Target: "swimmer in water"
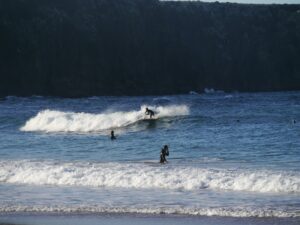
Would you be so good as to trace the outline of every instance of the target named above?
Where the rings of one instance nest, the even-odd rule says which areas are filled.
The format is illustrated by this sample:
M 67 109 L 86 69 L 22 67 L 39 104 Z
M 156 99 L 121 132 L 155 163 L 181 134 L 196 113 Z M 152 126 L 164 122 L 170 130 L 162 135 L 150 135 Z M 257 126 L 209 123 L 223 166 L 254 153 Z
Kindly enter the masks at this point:
M 111 140 L 115 140 L 116 138 L 114 134 L 114 131 L 112 129 L 111 134 Z
M 164 145 L 164 146 L 161 151 L 160 156 L 160 163 L 166 163 L 167 162 L 166 157 L 167 156 L 169 156 L 169 150 L 167 145 Z

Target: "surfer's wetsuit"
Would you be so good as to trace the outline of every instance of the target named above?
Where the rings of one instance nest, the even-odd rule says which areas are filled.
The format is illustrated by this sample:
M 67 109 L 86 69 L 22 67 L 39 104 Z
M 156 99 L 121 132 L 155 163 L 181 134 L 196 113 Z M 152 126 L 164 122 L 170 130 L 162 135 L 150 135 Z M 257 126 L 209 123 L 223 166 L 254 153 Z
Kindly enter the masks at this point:
M 148 109 L 147 107 L 146 110 L 145 114 L 150 116 L 150 119 L 154 116 L 154 112 L 153 111 Z
M 166 157 L 167 156 L 169 156 L 169 152 L 168 147 L 166 144 L 163 149 L 162 147 L 162 149 L 160 155 L 160 163 L 164 163 L 167 162 Z

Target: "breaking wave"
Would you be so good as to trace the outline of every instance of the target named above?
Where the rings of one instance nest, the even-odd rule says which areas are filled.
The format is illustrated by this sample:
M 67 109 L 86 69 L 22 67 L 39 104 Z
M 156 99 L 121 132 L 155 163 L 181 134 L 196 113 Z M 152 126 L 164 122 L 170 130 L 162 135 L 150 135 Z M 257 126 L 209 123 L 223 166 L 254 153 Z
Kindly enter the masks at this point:
M 190 207 L 144 207 L 134 207 L 130 206 L 118 207 L 112 207 L 104 206 L 92 205 L 60 206 L 35 206 L 13 205 L 2 205 L 0 208 L 0 213 L 26 212 L 33 213 L 61 213 L 65 214 L 72 213 L 120 213 L 124 214 L 125 213 L 152 214 L 172 214 L 202 216 L 212 216 L 235 217 L 300 217 L 299 212 L 295 211 L 287 211 L 278 209 L 270 208 L 262 208 L 240 207 L 210 207 L 206 208 Z
M 115 128 L 119 128 L 124 127 L 137 122 L 145 118 L 145 112 L 146 104 L 137 111 L 121 112 L 123 111 L 115 112 L 110 112 L 97 114 L 87 113 L 66 112 L 51 110 L 45 110 L 41 111 L 35 116 L 27 121 L 23 127 L 21 127 L 21 131 L 33 131 L 56 132 L 95 132 Z M 182 116 L 189 114 L 189 108 L 184 105 L 174 105 L 172 106 L 147 106 L 155 111 L 155 119 L 167 117 Z
M 275 171 L 261 170 L 237 170 L 215 169 L 207 169 L 184 166 L 171 167 L 171 165 L 161 166 L 152 166 L 144 164 L 134 163 L 93 163 L 87 162 L 61 163 L 49 161 L 31 161 L 21 160 L 19 161 L 0 161 L 0 182 L 14 184 L 46 185 L 67 186 L 113 187 L 123 188 L 154 189 L 158 188 L 169 189 L 176 189 L 190 191 L 205 189 L 257 192 L 264 193 L 300 193 L 300 174 L 295 172 L 291 173 Z

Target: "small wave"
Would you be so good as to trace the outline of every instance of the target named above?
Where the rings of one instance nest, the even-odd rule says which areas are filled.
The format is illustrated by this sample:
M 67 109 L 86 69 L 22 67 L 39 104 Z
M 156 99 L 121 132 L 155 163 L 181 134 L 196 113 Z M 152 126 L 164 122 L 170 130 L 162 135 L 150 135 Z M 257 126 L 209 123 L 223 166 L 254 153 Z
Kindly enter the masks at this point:
M 155 105 L 169 105 L 171 102 L 172 98 L 164 96 L 165 97 L 159 97 L 153 98 L 152 103 Z
M 113 213 L 122 214 L 127 213 L 150 214 L 174 214 L 183 215 L 206 216 L 212 216 L 235 217 L 239 217 L 243 218 L 248 217 L 259 217 L 263 218 L 268 217 L 279 217 L 283 218 L 294 217 L 300 217 L 299 212 L 295 211 L 287 211 L 278 209 L 270 208 L 232 207 L 212 207 L 208 208 L 188 207 L 181 206 L 169 207 L 164 206 L 162 207 L 158 206 L 154 207 L 134 207 L 130 206 L 118 207 L 112 207 L 96 205 L 89 206 L 85 205 L 67 206 L 35 206 L 13 205 L 2 205 L 0 208 L 0 213 L 13 213 L 18 212 L 41 213 L 54 213 L 58 214 L 79 213 Z
M 92 97 L 88 97 L 85 99 L 92 100 L 98 100 L 102 98 L 98 96 L 90 96 Z
M 15 101 L 22 100 L 20 101 L 25 100 L 38 99 L 42 99 L 46 98 L 43 96 L 37 95 L 34 95 L 25 97 L 15 96 L 7 96 L 6 95 L 5 100 L 10 101 Z
M 27 99 L 25 97 L 11 96 L 7 96 L 6 95 L 5 100 L 10 101 L 22 100 Z
M 244 191 L 266 193 L 300 193 L 300 173 L 295 173 L 280 172 L 257 170 L 259 171 L 243 170 L 205 169 L 186 166 L 159 166 L 155 167 L 144 164 L 136 163 L 89 163 L 85 162 L 67 163 L 58 163 L 50 161 L 39 162 L 22 160 L 20 161 L 0 161 L 0 182 L 14 184 L 49 185 L 66 186 L 114 187 L 123 188 L 155 189 L 158 188 L 192 191 L 203 189 L 207 189 L 238 191 Z
M 143 105 L 140 110 L 136 111 L 122 112 L 123 111 L 115 112 L 110 112 L 97 114 L 87 113 L 66 112 L 51 110 L 45 110 L 41 111 L 35 116 L 27 121 L 25 125 L 21 127 L 21 131 L 33 131 L 56 132 L 95 132 L 115 128 L 119 128 L 124 127 L 137 122 L 145 118 L 145 108 L 148 107 L 154 110 L 156 119 L 167 117 L 181 116 L 189 114 L 189 108 L 184 105 L 160 106 L 149 106 Z
M 194 91 L 190 91 L 189 94 L 192 95 L 200 95 L 198 92 Z
M 225 92 L 222 90 L 216 90 L 213 88 L 205 88 L 204 91 L 206 94 L 222 94 Z

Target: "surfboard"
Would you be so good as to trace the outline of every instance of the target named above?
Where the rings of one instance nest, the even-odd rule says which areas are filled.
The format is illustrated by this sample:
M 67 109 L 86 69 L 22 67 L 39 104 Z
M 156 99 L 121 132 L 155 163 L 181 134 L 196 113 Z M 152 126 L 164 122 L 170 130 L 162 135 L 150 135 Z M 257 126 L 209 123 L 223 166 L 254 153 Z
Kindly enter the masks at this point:
M 149 119 L 151 118 L 146 118 L 142 120 L 145 121 L 155 121 L 157 119 L 153 118 Z

